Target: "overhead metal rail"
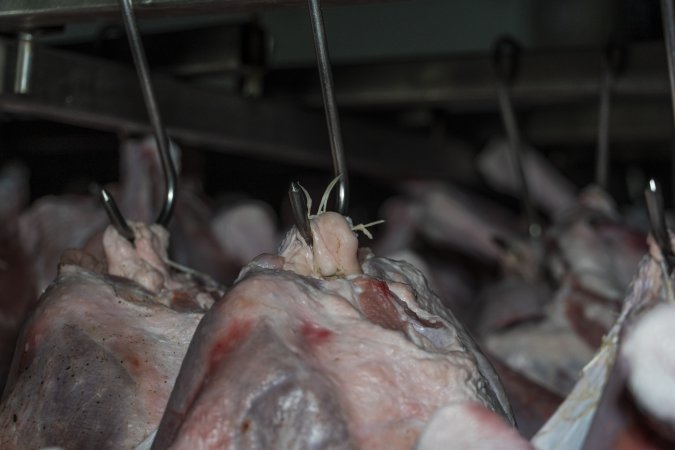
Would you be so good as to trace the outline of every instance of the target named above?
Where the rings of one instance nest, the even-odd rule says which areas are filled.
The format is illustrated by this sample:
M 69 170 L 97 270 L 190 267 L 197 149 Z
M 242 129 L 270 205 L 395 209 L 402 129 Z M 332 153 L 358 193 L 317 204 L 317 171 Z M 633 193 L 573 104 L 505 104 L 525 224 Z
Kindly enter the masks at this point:
M 407 61 L 389 61 L 333 66 L 336 99 L 341 108 L 373 108 L 394 109 L 409 106 L 440 106 L 460 112 L 497 110 L 497 85 L 489 52 L 454 55 L 450 57 L 420 58 Z M 512 97 L 516 106 L 530 106 L 577 103 L 586 100 L 596 105 L 602 77 L 606 49 L 586 47 L 558 49 L 524 49 L 520 56 L 518 77 L 511 88 Z M 627 46 L 625 70 L 612 84 L 612 92 L 615 97 L 665 98 L 670 96 L 667 64 L 662 43 L 640 43 Z M 269 74 L 268 92 L 302 98 L 306 104 L 320 105 L 321 94 L 313 68 L 277 70 Z
M 17 41 L 0 38 L 0 111 L 104 130 L 147 133 L 151 130 L 136 75 L 132 67 L 123 64 L 42 47 L 34 43 L 30 48 L 30 64 L 21 63 Z M 331 167 L 331 161 L 324 115 L 319 111 L 305 111 L 295 106 L 263 100 L 254 100 L 213 90 L 196 87 L 169 77 L 153 76 L 153 84 L 169 135 L 183 143 L 197 145 L 232 154 L 282 161 L 310 167 Z M 345 119 L 342 127 L 345 144 L 350 147 L 350 167 L 356 172 L 377 176 L 392 177 L 402 176 L 447 177 L 452 165 L 452 150 L 438 151 L 427 137 L 402 131 L 377 126 L 366 121 Z M 22 94 L 15 91 L 16 84 L 22 85 Z M 416 158 L 409 158 L 412 151 Z
M 99 19 L 119 20 L 119 5 L 117 0 L 1 0 L 0 4 L 0 29 L 9 30 L 54 26 L 80 21 L 91 21 Z M 304 4 L 304 0 L 141 0 L 135 7 L 135 13 L 140 18 L 186 15 L 191 16 L 218 13 L 225 13 L 255 11 L 271 8 Z M 325 0 L 330 4 L 346 4 L 363 3 L 365 0 Z

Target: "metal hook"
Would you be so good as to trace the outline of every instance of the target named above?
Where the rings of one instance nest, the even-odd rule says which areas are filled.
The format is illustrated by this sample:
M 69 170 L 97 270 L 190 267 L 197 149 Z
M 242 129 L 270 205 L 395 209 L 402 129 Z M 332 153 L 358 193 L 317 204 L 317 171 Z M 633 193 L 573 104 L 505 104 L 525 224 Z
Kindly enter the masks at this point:
M 675 114 L 675 69 L 673 66 L 675 63 L 675 10 L 672 0 L 661 0 L 661 13 L 662 17 L 664 38 L 666 46 L 669 72 L 669 77 L 671 89 L 671 100 L 673 109 Z
M 671 102 L 673 110 L 673 117 L 675 121 L 675 31 L 675 8 L 673 4 L 673 0 L 661 0 L 661 12 L 663 27 L 663 31 L 666 50 L 669 76 L 671 91 Z M 673 144 L 671 152 L 671 167 L 675 169 L 675 145 Z M 675 186 L 671 181 L 671 188 L 675 193 Z
M 308 245 L 313 246 L 313 241 L 307 206 L 307 200 L 304 195 L 297 182 L 292 182 L 289 189 L 289 197 L 295 223 L 301 235 Z
M 515 113 L 512 102 L 510 89 L 518 70 L 519 47 L 513 39 L 504 36 L 495 43 L 493 55 L 494 59 L 494 68 L 497 79 L 497 91 L 501 115 L 509 141 L 509 148 L 511 152 L 511 158 L 519 181 L 521 201 L 528 225 L 528 231 L 531 237 L 538 237 L 541 233 L 541 228 L 537 222 L 535 212 L 532 204 L 527 180 L 524 168 L 521 140 Z
M 664 211 L 663 199 L 659 184 L 654 179 L 650 179 L 648 186 L 645 190 L 645 197 L 649 221 L 654 238 L 664 256 L 669 273 L 672 273 L 675 263 L 675 257 L 667 228 Z
M 131 229 L 121 213 L 116 203 L 111 195 L 105 188 L 101 188 L 100 192 L 105 210 L 112 224 L 120 234 L 128 240 L 132 242 L 134 241 L 134 234 L 132 229 Z
M 520 46 L 515 40 L 508 36 L 503 36 L 496 41 L 493 51 L 493 58 L 494 68 L 498 79 L 508 85 L 510 85 L 514 82 L 519 69 L 520 55 Z
M 120 4 L 125 28 L 134 62 L 139 79 L 142 93 L 157 144 L 163 173 L 165 181 L 166 194 L 160 211 L 155 222 L 165 227 L 169 222 L 174 208 L 177 182 L 177 176 L 170 152 L 170 143 L 164 127 L 154 93 L 150 77 L 145 54 L 133 11 L 131 0 L 120 0 Z M 101 195 L 111 221 L 118 231 L 128 238 L 125 234 L 129 229 L 112 196 L 102 190 Z
M 320 80 L 330 142 L 335 176 L 342 175 L 338 184 L 336 208 L 340 214 L 346 215 L 348 208 L 349 187 L 346 161 L 343 146 L 338 113 L 334 95 L 332 74 L 326 42 L 323 18 L 319 0 L 308 0 L 310 17 L 311 21 Z
M 611 97 L 611 93 L 614 81 L 616 77 L 623 68 L 626 60 L 626 48 L 611 40 L 604 49 L 603 71 L 600 88 L 600 105 L 598 123 L 598 140 L 596 156 L 596 171 L 595 178 L 596 184 L 605 190 L 608 188 L 609 164 L 609 140 Z

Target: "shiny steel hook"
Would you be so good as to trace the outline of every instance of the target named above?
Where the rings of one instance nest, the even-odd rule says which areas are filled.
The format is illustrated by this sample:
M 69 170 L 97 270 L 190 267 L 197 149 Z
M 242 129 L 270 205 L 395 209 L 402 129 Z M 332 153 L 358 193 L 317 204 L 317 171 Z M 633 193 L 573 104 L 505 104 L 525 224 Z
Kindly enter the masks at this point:
M 515 168 L 520 187 L 520 195 L 523 208 L 528 225 L 528 231 L 531 237 L 538 237 L 541 233 L 541 228 L 537 222 L 534 208 L 532 204 L 527 180 L 524 168 L 521 139 L 511 97 L 511 86 L 517 74 L 520 51 L 516 42 L 509 38 L 505 37 L 498 40 L 494 47 L 493 59 L 497 82 L 497 89 L 500 111 L 509 142 L 512 163 Z
M 666 50 L 671 93 L 671 102 L 673 110 L 673 117 L 675 121 L 675 31 L 675 8 L 673 4 L 673 0 L 661 0 L 661 14 L 663 26 L 663 32 Z M 674 172 L 670 174 L 675 176 L 675 145 L 673 145 L 671 151 L 671 166 Z M 671 181 L 671 188 L 675 196 L 675 181 Z M 675 177 L 671 177 L 671 180 L 675 180 Z
M 659 184 L 654 179 L 650 179 L 648 186 L 645 190 L 645 197 L 648 215 L 652 234 L 661 251 L 664 256 L 669 273 L 672 273 L 675 263 L 675 257 L 667 227 L 664 210 L 663 199 Z
M 320 80 L 330 142 L 335 176 L 342 175 L 338 183 L 336 208 L 339 213 L 346 215 L 348 208 L 349 186 L 347 168 L 343 145 L 337 108 L 334 95 L 332 74 L 326 42 L 323 18 L 319 0 L 308 0 L 310 17 L 311 21 Z
M 675 39 L 675 9 L 673 5 L 673 0 L 661 0 L 661 13 L 663 25 L 663 31 L 666 48 L 667 57 L 671 90 L 671 101 L 674 112 L 675 113 Z
M 302 237 L 308 245 L 312 246 L 313 242 L 309 217 L 307 207 L 307 200 L 298 183 L 296 182 L 292 182 L 289 189 L 289 194 L 290 202 L 295 223 Z
M 134 238 L 133 230 L 131 229 L 121 213 L 116 203 L 111 195 L 105 188 L 101 188 L 100 192 L 105 210 L 111 223 L 120 234 L 128 240 L 133 242 Z
M 166 194 L 160 211 L 155 222 L 165 227 L 169 222 L 174 208 L 177 182 L 177 176 L 170 152 L 170 143 L 164 127 L 154 93 L 150 77 L 145 54 L 133 11 L 131 0 L 120 0 L 123 19 L 134 62 L 139 79 L 144 100 L 157 144 L 163 173 L 165 181 Z M 118 231 L 127 237 L 125 227 L 128 227 L 113 198 L 110 194 L 102 190 L 101 195 L 111 221 Z

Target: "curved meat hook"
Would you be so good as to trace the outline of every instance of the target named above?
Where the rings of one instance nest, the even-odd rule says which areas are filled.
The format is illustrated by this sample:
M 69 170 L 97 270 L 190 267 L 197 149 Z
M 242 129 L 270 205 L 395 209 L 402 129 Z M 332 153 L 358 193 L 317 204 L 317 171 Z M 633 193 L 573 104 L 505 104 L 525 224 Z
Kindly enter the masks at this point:
M 155 222 L 165 227 L 169 223 L 174 208 L 177 182 L 177 176 L 170 152 L 170 143 L 163 124 L 152 86 L 145 54 L 133 11 L 131 0 L 120 0 L 123 19 L 133 58 L 139 79 L 143 96 L 158 147 L 162 169 L 165 181 L 166 193 L 162 207 Z M 133 234 L 112 196 L 103 188 L 101 194 L 103 202 L 111 222 L 120 233 L 129 240 L 133 240 Z
M 675 121 L 675 6 L 672 0 L 660 0 L 663 33 L 665 44 L 667 57 L 669 77 L 670 84 L 671 104 L 674 113 L 673 118 Z M 675 171 L 675 146 L 671 152 L 671 170 Z M 675 195 L 675 183 L 671 182 L 671 189 Z M 671 173 L 671 178 L 675 178 L 675 173 Z
M 349 185 L 345 155 L 343 146 L 338 113 L 334 94 L 332 74 L 327 47 L 322 13 L 319 0 L 308 0 L 310 18 L 313 34 L 325 111 L 333 161 L 334 175 L 341 177 L 338 183 L 336 209 L 341 214 L 346 215 L 348 207 Z
M 502 37 L 495 42 L 493 49 L 493 67 L 497 80 L 497 92 L 500 112 L 508 139 L 511 158 L 519 184 L 520 192 L 520 198 L 528 225 L 528 233 L 535 238 L 540 236 L 541 228 L 537 221 L 535 210 L 531 200 L 527 177 L 525 172 L 521 139 L 511 96 L 511 87 L 515 80 L 519 67 L 520 47 L 514 40 L 508 37 Z
M 289 189 L 289 195 L 291 207 L 293 214 L 295 223 L 302 237 L 309 246 L 313 246 L 313 240 L 307 205 L 307 199 L 305 198 L 298 182 L 292 182 Z
M 645 197 L 649 222 L 652 234 L 664 257 L 670 275 L 675 267 L 675 256 L 671 242 L 665 218 L 663 199 L 659 184 L 652 178 L 649 182 L 648 186 L 645 190 Z

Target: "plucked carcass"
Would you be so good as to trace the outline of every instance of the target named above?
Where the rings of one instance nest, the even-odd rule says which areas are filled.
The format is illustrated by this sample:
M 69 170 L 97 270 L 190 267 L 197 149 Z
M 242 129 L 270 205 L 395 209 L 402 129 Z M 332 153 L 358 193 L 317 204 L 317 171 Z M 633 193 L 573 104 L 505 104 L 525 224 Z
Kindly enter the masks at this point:
M 135 243 L 128 242 L 110 226 L 103 236 L 104 261 L 80 250 L 69 250 L 62 255 L 57 277 L 42 296 L 35 311 L 22 329 L 0 409 L 0 447 L 4 449 L 32 449 L 50 446 L 60 446 L 67 449 L 119 449 L 134 448 L 150 437 L 160 420 L 192 334 L 204 312 L 220 293 L 203 287 L 184 274 L 172 272 L 167 263 L 168 234 L 162 227 L 133 224 Z
M 347 217 L 325 210 L 325 199 L 318 215 L 311 217 L 311 231 L 305 236 L 294 227 L 287 235 L 278 255 L 260 255 L 245 268 L 231 290 L 207 312 L 194 335 L 152 449 L 255 449 L 356 448 L 409 449 L 419 442 L 420 448 L 433 448 L 432 443 L 443 442 L 444 448 L 457 448 L 442 426 L 445 417 L 458 418 L 457 429 L 486 429 L 514 444 L 509 448 L 529 448 L 508 424 L 512 422 L 510 407 L 495 372 L 472 338 L 430 289 L 421 273 L 407 263 L 376 257 L 366 249 L 359 249 L 353 226 Z

